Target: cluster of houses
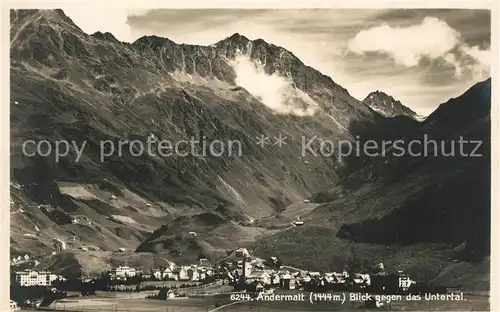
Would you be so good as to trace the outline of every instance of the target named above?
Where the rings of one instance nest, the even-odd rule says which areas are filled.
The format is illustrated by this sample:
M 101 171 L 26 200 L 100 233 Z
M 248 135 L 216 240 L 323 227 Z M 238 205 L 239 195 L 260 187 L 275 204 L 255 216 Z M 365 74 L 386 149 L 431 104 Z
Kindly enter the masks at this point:
M 23 287 L 36 286 L 52 286 L 55 281 L 63 281 L 66 279 L 62 276 L 54 274 L 49 271 L 39 271 L 27 269 L 22 271 L 15 272 L 13 281 L 16 284 Z
M 378 291 L 395 292 L 408 290 L 415 282 L 407 275 L 400 271 L 393 273 L 387 273 L 381 263 L 377 274 L 350 273 L 346 271 L 321 273 L 316 271 L 307 271 L 281 265 L 277 257 L 272 257 L 266 260 L 251 257 L 247 249 L 243 248 L 238 248 L 217 266 L 212 266 L 207 259 L 200 259 L 199 264 L 185 265 L 177 265 L 171 262 L 166 266 L 149 270 L 141 270 L 127 266 L 119 266 L 106 273 L 113 280 L 127 280 L 131 278 L 139 278 L 143 280 L 164 280 L 194 282 L 204 281 L 210 278 L 221 280 L 234 285 L 243 290 L 273 289 L 278 288 L 292 290 L 323 288 L 324 289 L 352 289 L 368 291 Z M 57 280 L 64 280 L 63 276 L 58 276 L 47 271 L 40 271 L 26 270 L 19 272 L 15 272 L 15 281 L 22 286 L 31 286 L 35 285 L 50 286 Z M 19 256 L 11 261 L 29 261 L 29 255 Z
M 26 254 L 23 256 L 19 255 L 19 256 L 11 258 L 10 263 L 12 265 L 14 265 L 30 261 L 30 256 L 27 254 Z
M 201 259 L 199 264 L 185 265 L 179 266 L 173 263 L 163 267 L 150 270 L 141 270 L 126 266 L 120 266 L 112 269 L 109 273 L 110 278 L 114 280 L 121 280 L 133 277 L 140 276 L 142 280 L 162 280 L 185 281 L 202 281 L 214 275 L 214 271 L 213 269 L 206 259 Z
M 233 257 L 229 257 L 224 264 L 227 278 L 233 283 L 243 289 L 253 289 L 257 291 L 264 289 L 278 288 L 291 290 L 294 289 L 320 288 L 329 289 L 347 289 L 384 291 L 389 292 L 407 291 L 414 282 L 409 276 L 401 271 L 393 273 L 389 273 L 384 270 L 382 265 L 381 270 L 376 274 L 354 273 L 348 273 L 347 271 L 322 273 L 314 271 L 306 271 L 295 269 L 289 267 L 278 265 L 279 261 L 275 256 L 267 260 L 251 258 L 247 250 L 243 248 L 239 248 L 234 252 Z
M 76 215 L 71 217 L 71 223 L 74 224 L 86 224 L 91 225 L 92 223 L 88 217 L 84 215 Z

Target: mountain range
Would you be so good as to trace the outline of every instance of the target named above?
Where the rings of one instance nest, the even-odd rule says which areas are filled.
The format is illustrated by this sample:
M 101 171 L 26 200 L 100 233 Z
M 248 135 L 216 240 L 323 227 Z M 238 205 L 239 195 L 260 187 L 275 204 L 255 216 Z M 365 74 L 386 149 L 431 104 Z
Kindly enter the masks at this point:
M 29 253 L 43 259 L 41 266 L 60 272 L 88 274 L 121 261 L 145 266 L 164 261 L 190 263 L 203 256 L 216 261 L 238 246 L 245 246 L 261 257 L 276 255 L 288 264 L 321 270 L 338 268 L 354 252 L 362 263 L 381 262 L 404 268 L 419 277 L 449 283 L 442 275 L 458 264 L 468 263 L 467 269 L 484 273 L 489 253 L 490 177 L 490 131 L 491 79 L 478 83 L 462 95 L 443 104 L 424 120 L 388 95 L 376 91 L 361 102 L 327 76 L 301 62 L 292 52 L 259 39 L 253 41 L 238 33 L 209 46 L 178 44 L 166 38 L 144 36 L 131 43 L 120 42 L 110 33 L 85 34 L 62 10 L 11 10 L 11 22 L 11 254 Z M 396 156 L 371 157 L 362 154 L 339 157 L 344 147 L 322 156 L 302 152 L 302 140 L 317 137 L 327 141 L 353 144 L 370 140 L 418 140 L 425 135 L 440 141 L 458 140 L 460 136 L 484 142 L 476 152 L 484 157 Z M 151 136 L 158 140 L 239 141 L 242 155 L 173 155 L 165 157 L 143 153 L 137 157 L 132 140 L 146 142 Z M 77 162 L 75 150 L 57 160 L 53 152 L 46 156 L 25 156 L 21 147 L 26 140 L 71 141 L 86 148 Z M 102 158 L 100 141 L 123 147 L 121 153 Z M 465 281 L 454 276 L 452 281 L 476 288 L 489 287 L 483 280 Z M 54 238 L 66 241 L 68 250 L 52 256 Z M 255 140 L 265 135 L 271 143 L 261 148 Z M 289 225 L 298 218 L 306 223 L 301 228 Z M 286 137 L 286 144 L 273 144 L 279 136 Z M 317 141 L 312 148 L 317 151 L 323 147 Z M 130 252 L 115 254 L 120 247 Z M 81 251 L 84 246 L 97 251 Z

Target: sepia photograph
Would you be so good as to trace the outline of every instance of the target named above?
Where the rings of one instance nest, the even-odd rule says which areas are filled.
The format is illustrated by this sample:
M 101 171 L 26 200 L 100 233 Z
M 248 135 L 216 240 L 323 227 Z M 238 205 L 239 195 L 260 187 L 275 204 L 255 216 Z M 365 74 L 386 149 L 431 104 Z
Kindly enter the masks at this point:
M 405 311 L 490 311 L 490 280 L 492 182 L 491 143 L 492 76 L 496 58 L 492 33 L 493 11 L 488 8 L 413 8 L 395 7 L 337 8 L 250 8 L 219 8 L 108 7 L 75 2 L 51 8 L 9 6 L 9 44 L 10 236 L 10 310 L 147 312 Z

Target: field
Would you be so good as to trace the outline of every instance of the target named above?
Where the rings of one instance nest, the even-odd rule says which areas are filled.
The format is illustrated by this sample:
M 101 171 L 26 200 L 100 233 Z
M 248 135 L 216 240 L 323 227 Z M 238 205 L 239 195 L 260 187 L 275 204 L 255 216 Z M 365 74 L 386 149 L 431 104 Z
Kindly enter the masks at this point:
M 302 302 L 245 302 L 226 307 L 218 311 L 223 311 L 242 312 L 246 311 L 265 312 L 306 311 L 397 311 L 489 311 L 489 298 L 482 296 L 469 296 L 467 301 L 404 301 L 392 302 L 378 309 L 367 309 L 362 302 L 347 302 L 343 304 L 336 302 L 312 304 L 308 301 Z
M 131 293 L 129 297 L 125 294 L 112 298 L 91 298 L 72 300 L 65 300 L 58 302 L 51 307 L 51 311 L 74 311 L 103 312 L 107 311 L 124 312 L 187 312 L 228 311 L 240 312 L 253 311 L 257 312 L 308 311 L 368 311 L 360 301 L 347 301 L 343 304 L 339 302 L 324 302 L 311 304 L 308 299 L 309 295 L 305 292 L 305 300 L 296 302 L 278 301 L 274 302 L 266 301 L 231 301 L 228 294 L 183 299 L 155 300 L 134 297 Z M 485 311 L 489 310 L 489 296 L 476 294 L 472 295 L 465 294 L 465 301 L 408 301 L 404 300 L 387 303 L 382 307 L 375 310 L 379 311 Z
M 193 285 L 197 285 L 201 284 L 201 282 L 191 281 L 172 281 L 166 280 L 168 281 L 145 281 L 141 282 L 141 286 L 167 286 L 171 287 L 173 286 L 178 287 L 181 285 L 186 284 Z

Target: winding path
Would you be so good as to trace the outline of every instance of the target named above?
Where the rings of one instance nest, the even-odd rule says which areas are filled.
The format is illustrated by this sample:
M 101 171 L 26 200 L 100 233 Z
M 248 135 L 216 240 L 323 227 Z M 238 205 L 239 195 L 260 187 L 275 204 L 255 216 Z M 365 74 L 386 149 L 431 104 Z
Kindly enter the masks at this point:
M 237 303 L 241 303 L 245 301 L 235 301 L 230 303 L 229 303 L 208 311 L 208 312 L 212 312 L 217 311 L 226 307 L 237 304 Z

